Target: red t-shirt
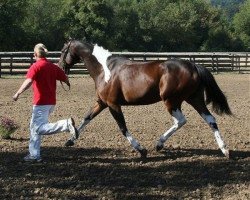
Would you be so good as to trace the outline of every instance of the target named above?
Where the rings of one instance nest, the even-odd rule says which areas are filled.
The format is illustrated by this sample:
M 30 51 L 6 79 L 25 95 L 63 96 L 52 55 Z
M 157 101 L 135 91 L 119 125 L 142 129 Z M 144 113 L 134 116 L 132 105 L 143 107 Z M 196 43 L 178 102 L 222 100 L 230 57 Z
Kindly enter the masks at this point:
M 61 69 L 56 65 L 52 63 L 45 58 L 42 58 L 38 60 L 38 61 L 31 65 L 26 75 L 26 78 L 29 78 L 33 80 L 32 86 L 33 90 L 33 105 L 55 105 L 56 103 L 56 81 L 58 80 L 62 81 L 66 81 L 67 78 L 63 70 Z

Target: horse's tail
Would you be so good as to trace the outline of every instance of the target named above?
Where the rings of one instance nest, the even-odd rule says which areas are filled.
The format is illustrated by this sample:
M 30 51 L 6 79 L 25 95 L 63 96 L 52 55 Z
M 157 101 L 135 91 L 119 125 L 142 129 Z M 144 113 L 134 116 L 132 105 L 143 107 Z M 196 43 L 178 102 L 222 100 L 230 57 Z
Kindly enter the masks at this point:
M 211 73 L 207 68 L 197 65 L 195 65 L 198 72 L 198 74 L 201 79 L 203 85 L 204 85 L 206 96 L 206 104 L 208 104 L 212 102 L 212 107 L 213 111 L 219 115 L 225 114 L 230 115 L 232 115 L 232 113 L 228 104 L 226 96 L 223 93 L 216 82 L 213 75 Z

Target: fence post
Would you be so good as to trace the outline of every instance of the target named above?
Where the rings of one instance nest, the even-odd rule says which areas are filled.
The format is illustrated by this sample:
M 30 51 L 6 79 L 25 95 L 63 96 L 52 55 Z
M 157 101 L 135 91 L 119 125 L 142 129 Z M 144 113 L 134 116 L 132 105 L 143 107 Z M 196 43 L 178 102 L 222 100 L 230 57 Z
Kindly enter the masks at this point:
M 231 70 L 234 71 L 234 68 L 232 58 L 232 54 L 228 54 L 228 56 L 231 62 L 230 64 L 231 66 Z
M 216 57 L 216 72 L 217 70 L 216 74 L 220 73 L 219 72 L 219 60 L 217 55 Z
M 238 73 L 241 73 L 240 68 L 241 67 L 240 64 L 241 66 L 240 57 L 238 54 L 238 70 L 239 68 Z
M 234 70 L 234 66 L 235 68 L 234 63 L 234 54 L 231 54 L 231 66 L 233 72 Z
M 247 70 L 248 67 L 248 54 L 246 52 L 246 59 L 245 66 Z
M 33 55 L 31 55 L 30 59 L 31 57 L 30 65 L 34 64 L 33 63 Z
M 10 75 L 13 75 L 12 71 L 13 69 L 13 56 L 11 56 L 10 65 Z
M 195 63 L 195 57 L 193 55 L 189 55 L 189 61 Z
M 146 56 L 144 51 L 143 57 L 143 61 L 146 62 Z
M 1 60 L 1 56 L 0 59 L 0 79 L 1 77 L 1 73 L 2 67 Z
M 212 70 L 215 71 L 214 66 L 214 55 L 212 55 Z

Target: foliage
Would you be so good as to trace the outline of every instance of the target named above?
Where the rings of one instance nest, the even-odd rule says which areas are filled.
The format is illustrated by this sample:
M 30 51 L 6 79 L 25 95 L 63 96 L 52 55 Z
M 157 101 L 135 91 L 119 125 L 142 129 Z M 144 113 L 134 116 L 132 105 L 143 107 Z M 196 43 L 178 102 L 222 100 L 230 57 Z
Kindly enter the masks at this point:
M 247 51 L 250 51 L 250 0 L 248 0 L 240 7 L 240 11 L 234 17 L 233 22 L 233 26 L 235 30 L 235 34 L 240 38 L 243 43 L 244 46 Z
M 110 22 L 110 26 L 112 31 L 108 34 L 110 39 L 109 44 L 110 48 L 117 51 L 123 50 L 136 51 L 144 51 L 145 49 L 143 43 L 143 38 L 142 40 L 143 35 L 142 30 L 139 23 L 139 17 L 138 13 L 136 9 L 138 5 L 137 1 L 135 0 L 111 0 L 107 1 L 107 3 L 112 9 L 113 10 L 112 17 Z
M 175 1 L 169 0 L 163 2 L 159 0 L 149 0 L 144 2 L 143 2 L 138 5 L 138 10 L 140 22 L 140 26 L 145 34 L 143 37 L 146 44 L 146 48 L 151 51 L 195 51 L 199 50 L 201 45 L 207 40 L 209 29 L 219 23 L 219 14 L 216 9 L 209 4 L 204 1 L 200 0 L 188 1 Z
M 21 49 L 22 47 L 24 36 L 24 31 L 23 31 L 21 26 L 22 20 L 20 20 L 24 15 L 23 6 L 24 8 L 26 4 L 26 0 L 21 1 L 19 0 L 1 0 L 0 3 L 0 51 L 5 51 L 17 49 Z
M 225 14 L 229 20 L 231 20 L 235 14 L 239 11 L 239 8 L 242 3 L 244 3 L 245 0 L 211 0 L 212 5 L 217 6 L 215 7 L 222 9 Z
M 0 134 L 3 139 L 9 139 L 11 134 L 18 128 L 18 125 L 12 120 L 6 117 L 0 116 Z
M 211 51 L 243 51 L 249 49 L 249 3 L 242 4 L 238 13 L 240 3 L 247 0 L 239 0 L 235 1 L 231 0 L 195 0 L 191 1 L 179 0 L 67 0 L 62 0 L 58 1 L 50 0 L 2 0 L 0 3 L 0 51 L 9 51 L 32 50 L 34 45 L 40 42 L 45 43 L 49 50 L 60 50 L 68 37 L 72 37 L 78 39 L 85 39 L 90 42 L 94 42 L 107 48 L 112 51 Z M 233 23 L 229 19 L 233 18 Z
M 60 12 L 61 14 L 61 7 L 62 3 L 61 1 L 47 0 L 27 0 L 28 5 L 25 9 L 26 14 L 23 20 L 22 28 L 26 31 L 26 40 L 27 42 L 25 46 L 26 49 L 32 49 L 36 43 L 45 43 L 49 50 L 61 47 L 61 41 L 64 40 L 64 29 L 60 23 L 61 17 Z
M 106 33 L 110 31 L 109 24 L 112 14 L 112 9 L 106 5 L 105 1 L 103 0 L 96 1 L 92 0 L 66 0 L 65 3 L 63 13 L 66 27 L 65 32 L 66 36 L 81 39 L 86 39 L 89 41 L 102 41 L 102 45 L 106 45 L 105 41 L 109 40 Z

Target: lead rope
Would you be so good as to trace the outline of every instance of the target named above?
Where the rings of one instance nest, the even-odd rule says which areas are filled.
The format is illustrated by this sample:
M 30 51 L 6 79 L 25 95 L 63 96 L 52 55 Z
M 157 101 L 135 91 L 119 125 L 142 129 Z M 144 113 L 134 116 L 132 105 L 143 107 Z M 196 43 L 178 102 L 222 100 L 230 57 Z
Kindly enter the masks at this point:
M 65 60 L 69 50 L 72 40 L 70 40 L 69 44 L 64 55 L 63 60 L 63 67 L 65 70 L 66 61 Z M 65 88 L 62 81 L 60 81 L 61 85 L 64 90 L 64 91 L 69 91 L 70 89 L 70 83 L 68 86 L 69 89 L 67 90 Z

